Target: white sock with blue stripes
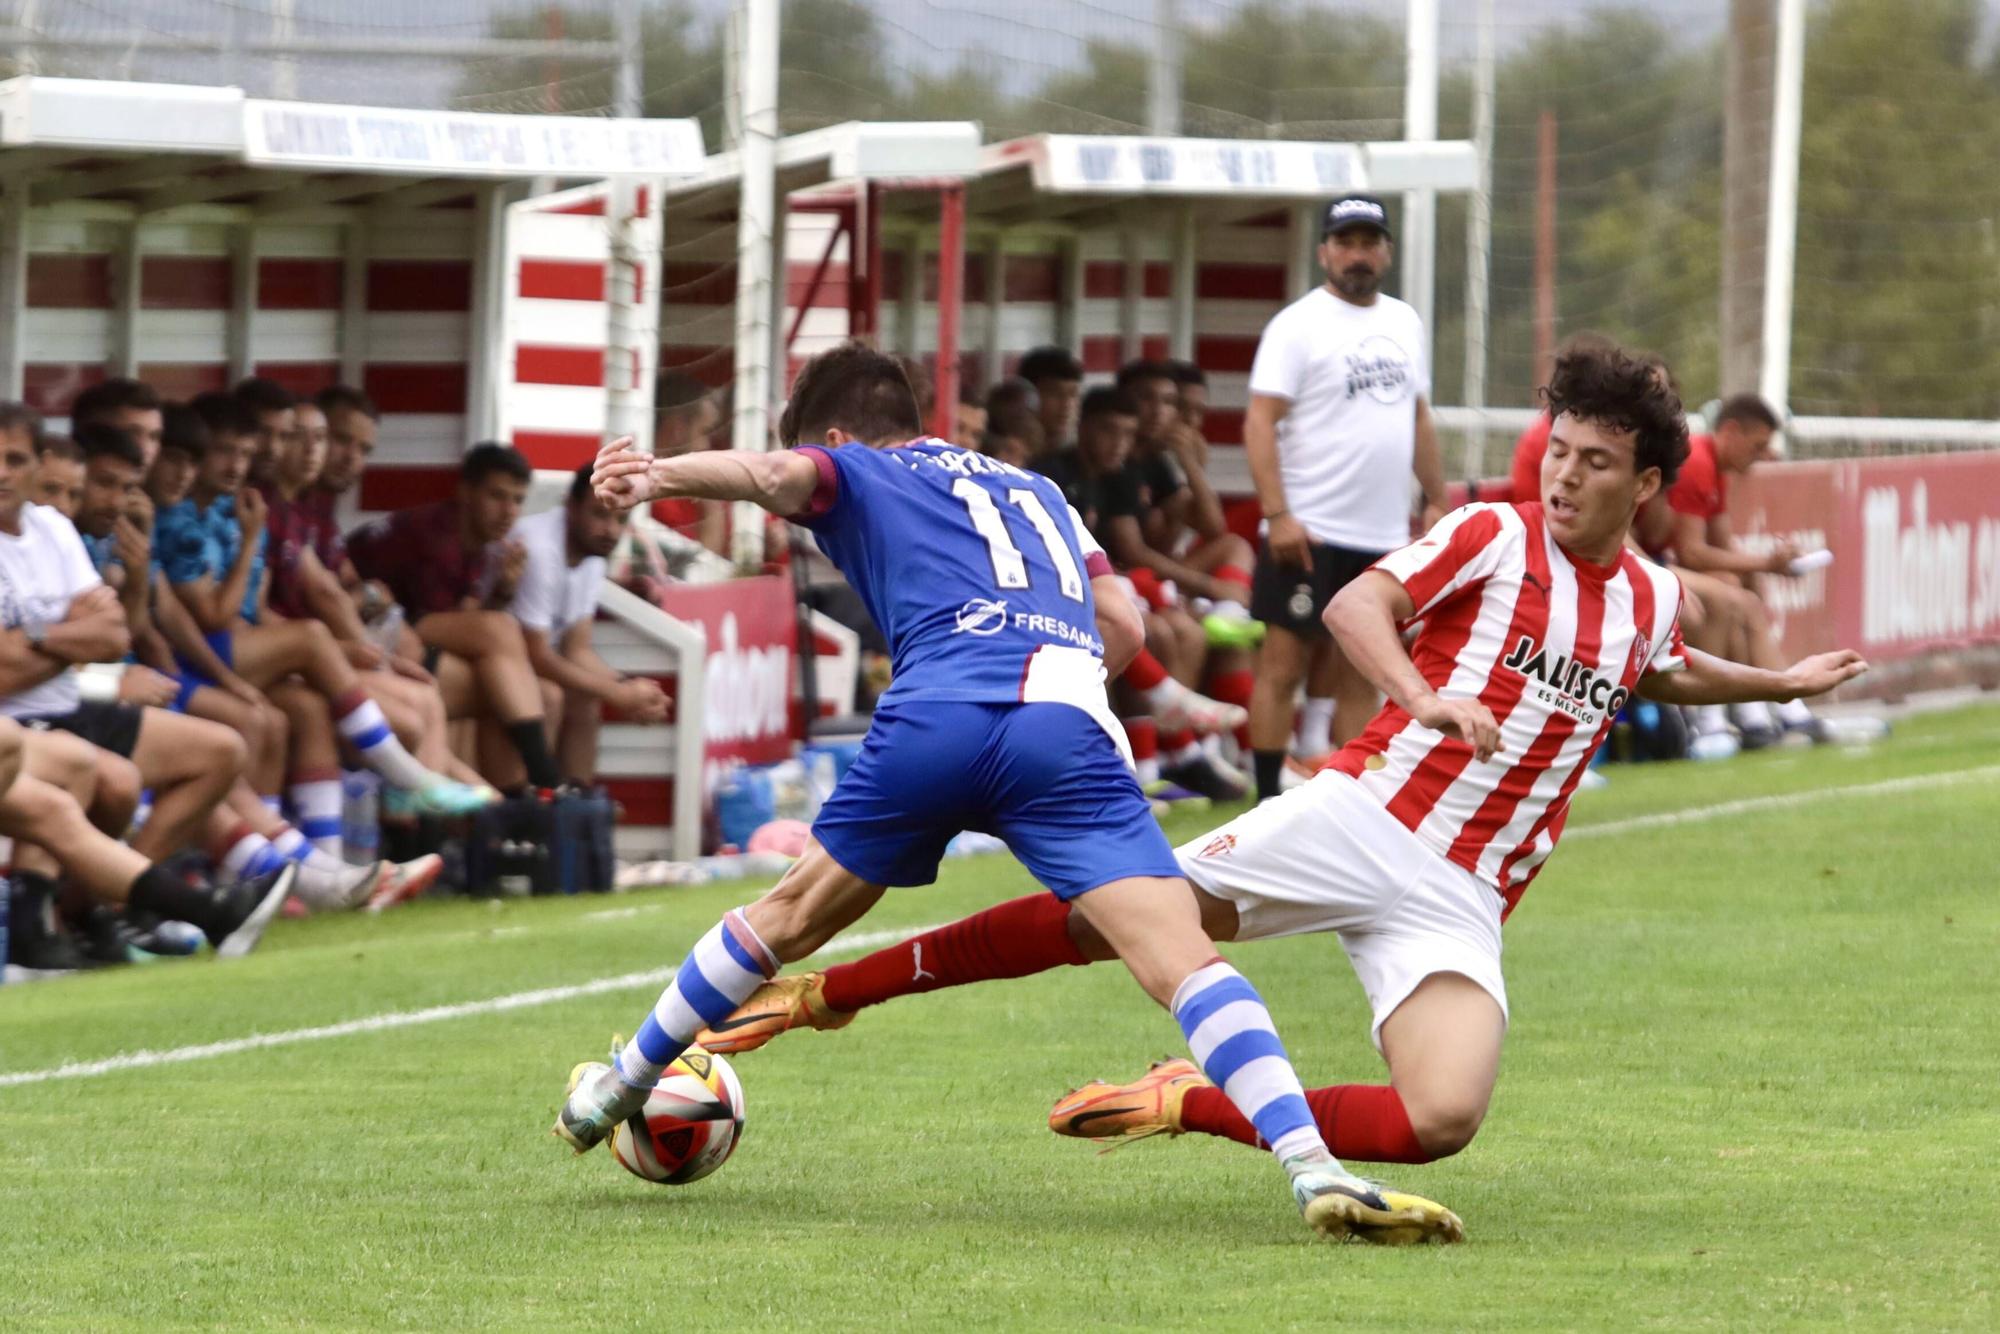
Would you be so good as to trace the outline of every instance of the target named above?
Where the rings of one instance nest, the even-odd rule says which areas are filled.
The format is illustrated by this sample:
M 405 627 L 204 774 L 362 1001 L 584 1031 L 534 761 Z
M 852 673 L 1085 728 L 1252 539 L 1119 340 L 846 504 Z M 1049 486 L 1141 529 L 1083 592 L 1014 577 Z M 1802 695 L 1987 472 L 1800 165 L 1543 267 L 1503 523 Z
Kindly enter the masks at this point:
M 1188 1042 L 1197 1064 L 1254 1126 L 1280 1163 L 1322 1164 L 1334 1161 L 1317 1127 L 1301 1085 L 1267 1009 L 1253 986 L 1225 960 L 1217 959 L 1188 976 L 1176 991 L 1171 1008 Z
M 335 701 L 336 725 L 340 737 L 352 746 L 366 765 L 391 785 L 414 790 L 436 781 L 439 777 L 409 754 L 396 737 L 378 705 L 357 688 Z
M 620 1079 L 636 1088 L 653 1088 L 663 1073 L 703 1029 L 725 1019 L 762 983 L 775 974 L 780 963 L 753 931 L 741 909 L 732 910 L 691 950 L 678 973 L 632 1039 L 620 1052 L 617 1063 Z

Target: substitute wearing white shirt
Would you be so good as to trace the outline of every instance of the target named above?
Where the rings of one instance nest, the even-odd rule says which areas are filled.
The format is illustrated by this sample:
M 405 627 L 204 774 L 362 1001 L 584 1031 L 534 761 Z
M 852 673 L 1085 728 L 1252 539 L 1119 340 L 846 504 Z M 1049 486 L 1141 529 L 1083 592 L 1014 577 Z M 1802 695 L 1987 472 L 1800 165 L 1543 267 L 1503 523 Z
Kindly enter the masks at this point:
M 603 706 L 610 705 L 632 723 L 661 723 L 668 718 L 669 702 L 657 682 L 649 678 L 627 678 L 612 669 L 595 651 L 590 638 L 608 561 L 629 523 L 629 514 L 608 512 L 590 491 L 591 464 L 578 470 L 564 504 L 553 510 L 519 520 L 509 536 L 525 549 L 525 560 L 511 609 L 522 628 L 536 673 L 553 688 L 547 718 L 555 733 L 555 755 L 565 779 L 587 785 L 595 780 Z
M 1425 331 L 1414 308 L 1378 290 L 1394 255 L 1387 209 L 1371 195 L 1349 195 L 1330 202 L 1323 214 L 1318 257 L 1328 281 L 1279 312 L 1265 329 L 1253 363 L 1244 441 L 1267 531 L 1254 576 L 1251 614 L 1268 627 L 1251 704 L 1250 732 L 1260 800 L 1276 795 L 1292 729 L 1295 697 L 1316 657 L 1324 655 L 1334 686 L 1334 746 L 1357 735 L 1376 706 L 1373 687 L 1342 660 L 1320 618 L 1333 595 L 1382 556 L 1409 541 L 1411 510 L 1408 480 L 1413 470 L 1424 492 L 1426 522 L 1440 514 L 1445 476 L 1428 402 L 1430 378 Z

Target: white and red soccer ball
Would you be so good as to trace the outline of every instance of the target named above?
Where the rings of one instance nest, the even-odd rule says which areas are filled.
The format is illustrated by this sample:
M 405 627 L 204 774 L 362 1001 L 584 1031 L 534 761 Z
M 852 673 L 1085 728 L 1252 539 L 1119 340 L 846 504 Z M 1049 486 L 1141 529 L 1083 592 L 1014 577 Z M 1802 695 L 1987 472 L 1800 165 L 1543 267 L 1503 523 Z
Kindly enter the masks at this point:
M 672 1185 L 690 1184 L 716 1171 L 730 1156 L 740 1138 L 744 1122 L 744 1093 L 735 1072 L 722 1057 L 692 1047 L 671 1064 L 641 1109 L 615 1128 L 609 1142 L 612 1155 L 625 1170 L 646 1181 Z

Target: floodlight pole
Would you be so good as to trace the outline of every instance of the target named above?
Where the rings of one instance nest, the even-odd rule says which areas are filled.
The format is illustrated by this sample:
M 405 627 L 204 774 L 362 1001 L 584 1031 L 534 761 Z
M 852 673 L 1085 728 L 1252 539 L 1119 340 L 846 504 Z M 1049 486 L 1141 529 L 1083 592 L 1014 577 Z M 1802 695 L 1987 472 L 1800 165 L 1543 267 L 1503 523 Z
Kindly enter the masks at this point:
M 1431 142 L 1437 139 L 1439 18 L 1438 0 L 1407 0 L 1406 31 L 1405 141 Z M 1435 189 L 1405 191 L 1400 249 L 1404 275 L 1404 296 L 1419 314 L 1427 344 L 1431 341 L 1435 278 Z
M 1779 0 L 1778 13 L 1766 237 L 1760 394 L 1782 414 L 1788 407 L 1801 135 L 1806 11 L 1805 0 Z
M 952 181 L 939 186 L 940 216 L 937 347 L 931 434 L 949 440 L 954 433 L 959 392 L 959 352 L 964 283 L 965 231 L 965 190 L 962 182 Z
M 779 0 L 737 0 L 742 62 L 738 82 L 741 104 L 740 178 L 732 444 L 738 450 L 763 451 L 769 445 L 769 423 L 774 391 L 771 373 L 774 340 L 773 299 L 776 247 L 775 160 L 778 131 L 777 96 L 779 53 Z M 732 525 L 732 555 L 739 570 L 754 570 L 763 564 L 764 519 L 757 505 L 738 503 Z
M 643 58 L 643 39 L 640 10 L 641 0 L 616 0 L 613 16 L 618 53 L 614 76 L 613 115 L 622 118 L 640 118 L 643 114 L 642 64 Z
M 1479 0 L 1477 11 L 1477 52 L 1471 121 L 1472 137 L 1479 164 L 1479 179 L 1469 199 L 1466 245 L 1467 288 L 1466 293 L 1464 403 L 1475 412 L 1474 424 L 1468 434 L 1461 474 L 1470 481 L 1479 475 L 1484 457 L 1490 287 L 1492 161 L 1496 66 L 1494 0 Z
M 1147 125 L 1150 134 L 1177 137 L 1182 131 L 1182 105 L 1183 53 L 1177 0 L 1155 0 L 1153 40 L 1149 51 Z

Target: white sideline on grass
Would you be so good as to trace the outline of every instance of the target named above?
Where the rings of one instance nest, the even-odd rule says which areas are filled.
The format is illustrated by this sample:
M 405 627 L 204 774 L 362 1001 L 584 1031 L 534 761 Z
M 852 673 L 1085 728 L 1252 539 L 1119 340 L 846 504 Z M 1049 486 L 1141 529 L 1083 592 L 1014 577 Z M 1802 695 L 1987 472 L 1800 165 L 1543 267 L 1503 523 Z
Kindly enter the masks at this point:
M 208 1059 L 261 1049 L 429 1024 L 454 1019 L 535 1007 L 598 994 L 665 984 L 679 970 L 676 965 L 478 1000 L 375 1015 L 337 1023 L 162 1050 L 142 1050 L 91 1061 L 77 1061 L 43 1069 L 0 1073 L 0 1089 Z M 1580 826 L 1566 833 L 1572 840 L 1695 823 L 1759 811 L 1797 807 L 1842 797 L 1887 795 L 1986 781 L 2000 777 L 2000 764 L 1731 801 Z M 935 924 L 846 934 L 836 938 L 814 958 L 870 951 L 935 928 Z
M 248 1036 L 164 1050 L 142 1050 L 91 1061 L 68 1062 L 46 1069 L 0 1073 L 0 1088 L 85 1077 L 219 1057 L 255 1050 L 429 1024 L 453 1019 L 535 1007 L 615 991 L 665 985 L 680 969 L 676 965 L 601 978 L 581 983 L 514 993 L 487 999 L 378 1014 L 332 1024 Z M 871 951 L 942 925 L 929 925 L 843 934 L 832 941 L 813 958 Z

